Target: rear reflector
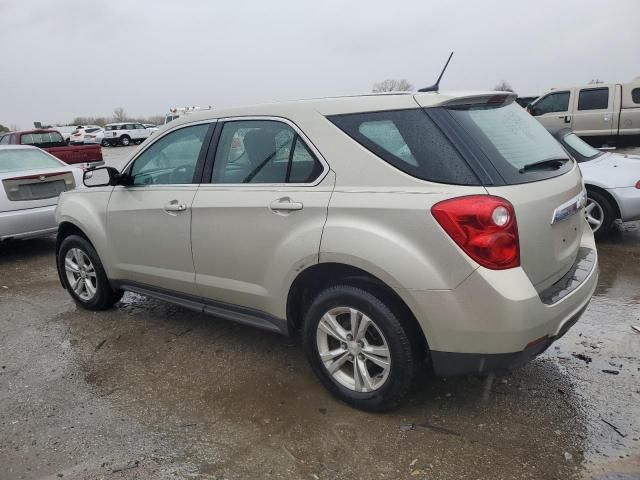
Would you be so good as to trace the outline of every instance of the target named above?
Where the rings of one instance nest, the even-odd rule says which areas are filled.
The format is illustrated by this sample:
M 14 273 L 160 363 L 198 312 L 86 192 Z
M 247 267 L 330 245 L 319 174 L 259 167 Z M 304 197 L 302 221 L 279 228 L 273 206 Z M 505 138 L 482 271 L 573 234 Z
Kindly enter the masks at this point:
M 436 204 L 431 208 L 431 213 L 445 231 L 459 247 L 477 263 L 489 269 L 500 270 L 520 266 L 519 249 L 519 241 L 515 213 L 511 203 L 500 197 L 485 195 L 472 195 L 443 201 Z

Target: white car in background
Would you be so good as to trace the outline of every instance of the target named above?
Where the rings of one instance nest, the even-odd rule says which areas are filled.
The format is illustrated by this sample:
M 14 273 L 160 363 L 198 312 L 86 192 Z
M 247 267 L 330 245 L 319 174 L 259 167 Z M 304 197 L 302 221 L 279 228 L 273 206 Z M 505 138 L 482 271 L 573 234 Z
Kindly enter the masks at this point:
M 64 139 L 67 144 L 70 144 L 70 138 L 73 133 L 77 130 L 78 130 L 79 126 L 67 125 L 63 126 L 58 126 L 54 128 L 62 135 Z
M 54 213 L 60 193 L 83 185 L 83 170 L 64 163 L 43 150 L 33 146 L 11 145 L 1 145 L 0 151 L 0 240 L 27 238 L 49 235 L 57 231 Z
M 146 129 L 141 123 L 131 122 L 123 122 L 119 123 L 113 123 L 105 125 L 104 130 L 104 143 L 113 146 L 117 145 L 128 146 L 132 143 L 135 144 L 139 144 L 151 135 L 151 131 Z
M 594 148 L 581 139 L 570 129 L 562 129 L 554 134 L 556 138 L 561 144 L 578 162 L 583 175 L 588 197 L 585 212 L 586 218 L 596 236 L 603 236 L 609 231 L 615 220 L 619 219 L 623 222 L 640 220 L 640 156 L 601 151 Z
M 159 127 L 157 126 L 158 125 L 145 123 L 145 124 L 142 125 L 153 134 L 159 130 Z
M 100 129 L 90 132 L 85 132 L 83 140 L 83 144 L 99 144 L 105 146 L 106 142 L 104 142 L 104 128 L 98 128 Z
M 81 144 L 85 143 L 84 138 L 86 133 L 87 134 L 96 132 L 102 128 L 97 125 L 90 125 L 86 126 L 80 126 L 71 134 L 70 139 L 70 144 Z

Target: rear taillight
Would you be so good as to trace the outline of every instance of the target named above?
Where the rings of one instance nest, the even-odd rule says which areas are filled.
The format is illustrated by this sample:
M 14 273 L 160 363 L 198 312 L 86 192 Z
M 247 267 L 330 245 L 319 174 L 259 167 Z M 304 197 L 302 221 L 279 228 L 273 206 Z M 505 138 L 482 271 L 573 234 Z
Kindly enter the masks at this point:
M 485 195 L 474 195 L 455 198 L 437 203 L 431 209 L 432 214 L 444 230 L 463 251 L 479 264 L 487 268 L 496 270 L 512 268 L 520 265 L 518 232 L 514 209 L 510 202 L 500 197 Z
M 640 180 L 638 180 L 638 181 L 635 185 L 635 187 L 636 189 L 640 189 Z

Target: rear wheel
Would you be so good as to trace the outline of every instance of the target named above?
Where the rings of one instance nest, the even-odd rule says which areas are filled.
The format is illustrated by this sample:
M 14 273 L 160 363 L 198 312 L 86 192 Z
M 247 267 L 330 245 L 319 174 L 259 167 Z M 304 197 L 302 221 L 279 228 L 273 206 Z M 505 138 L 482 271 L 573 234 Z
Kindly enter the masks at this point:
M 589 190 L 588 195 L 587 204 L 585 208 L 585 216 L 594 233 L 597 237 L 601 237 L 607 234 L 611 228 L 616 217 L 614 208 L 610 201 L 605 196 L 598 192 Z
M 392 303 L 360 288 L 348 285 L 339 285 L 327 289 L 316 297 L 306 314 L 303 332 L 303 340 L 309 362 L 323 385 L 334 395 L 354 407 L 371 411 L 386 411 L 392 409 L 405 397 L 413 383 L 418 365 L 423 355 L 417 347 L 417 333 L 412 326 L 398 318 L 390 307 Z
M 103 147 L 107 147 L 111 146 L 110 142 L 109 142 L 105 139 L 103 139 L 101 143 L 101 144 Z
M 122 146 L 129 146 L 131 142 L 131 140 L 129 136 L 125 135 L 121 137 L 120 138 L 120 142 Z
M 57 260 L 58 266 L 64 286 L 78 305 L 88 310 L 101 310 L 108 309 L 120 299 L 124 293 L 120 290 L 112 290 L 97 253 L 93 247 L 85 238 L 75 235 L 70 235 L 63 240 L 57 252 Z

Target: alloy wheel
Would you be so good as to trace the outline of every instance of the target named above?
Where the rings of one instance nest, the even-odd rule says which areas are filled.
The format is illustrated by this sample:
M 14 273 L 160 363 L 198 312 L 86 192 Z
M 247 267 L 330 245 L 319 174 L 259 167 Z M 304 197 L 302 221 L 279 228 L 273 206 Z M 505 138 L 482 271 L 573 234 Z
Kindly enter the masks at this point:
M 587 203 L 585 209 L 585 217 L 591 228 L 594 233 L 599 230 L 604 220 L 604 211 L 601 205 L 597 202 L 591 198 L 587 198 Z
M 372 319 L 357 309 L 348 307 L 336 307 L 324 314 L 318 323 L 316 335 L 316 342 L 319 355 L 324 366 L 335 381 L 341 385 L 355 392 L 372 392 L 382 387 L 388 378 L 391 365 L 391 356 L 387 341 L 379 328 Z
M 97 277 L 95 267 L 86 253 L 78 248 L 72 248 L 66 253 L 64 261 L 66 276 L 70 287 L 78 297 L 84 301 L 90 301 L 96 295 L 97 289 Z

